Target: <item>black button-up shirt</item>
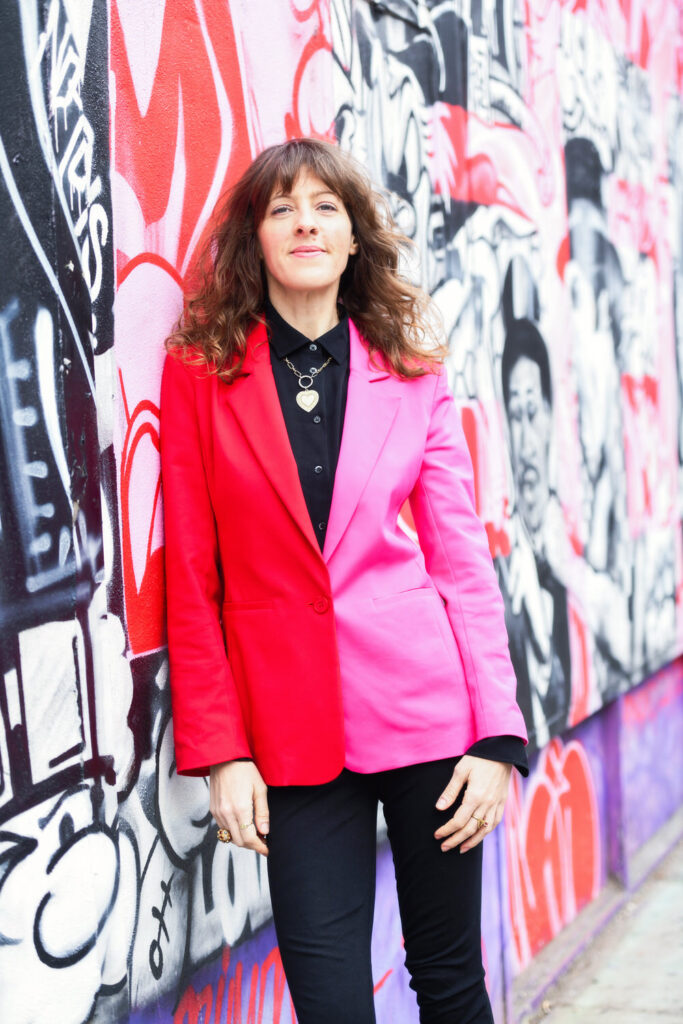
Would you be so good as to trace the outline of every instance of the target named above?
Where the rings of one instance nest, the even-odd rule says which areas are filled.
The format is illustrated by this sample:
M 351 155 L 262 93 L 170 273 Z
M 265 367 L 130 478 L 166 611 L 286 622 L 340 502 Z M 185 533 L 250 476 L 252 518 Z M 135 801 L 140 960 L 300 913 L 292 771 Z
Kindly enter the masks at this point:
M 270 344 L 271 365 L 286 427 L 297 467 L 304 496 L 316 537 L 322 552 L 330 509 L 335 475 L 341 443 L 349 379 L 349 334 L 348 317 L 342 316 L 338 324 L 317 339 L 311 340 L 294 328 L 267 301 L 265 312 Z M 524 741 L 515 736 L 497 736 L 480 740 L 468 749 L 468 754 L 515 765 L 525 776 L 529 773 Z M 297 404 L 297 395 L 305 390 L 315 390 L 319 396 L 317 404 L 308 412 Z M 285 360 L 290 362 L 301 374 L 314 375 L 312 385 L 309 379 L 303 378 L 307 388 L 301 387 L 297 376 Z M 329 360 L 328 365 L 320 369 Z
M 341 442 L 348 387 L 349 363 L 349 336 L 348 319 L 345 315 L 336 326 L 314 341 L 307 338 L 284 320 L 270 303 L 266 305 L 266 318 L 269 329 L 271 363 L 285 423 L 296 463 L 304 496 L 316 537 L 322 551 L 328 521 L 335 475 Z M 316 391 L 319 395 L 318 402 L 310 412 L 297 405 L 297 395 L 305 390 Z M 330 359 L 329 363 L 312 380 L 303 378 L 309 388 L 302 388 L 295 373 L 287 364 L 286 359 L 302 374 L 314 374 Z

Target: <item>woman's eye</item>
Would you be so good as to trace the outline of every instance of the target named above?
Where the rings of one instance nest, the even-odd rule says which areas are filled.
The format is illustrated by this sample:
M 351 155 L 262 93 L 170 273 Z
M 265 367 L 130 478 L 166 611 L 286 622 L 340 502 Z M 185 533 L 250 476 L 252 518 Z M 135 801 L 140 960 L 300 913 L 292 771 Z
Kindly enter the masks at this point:
M 324 202 L 319 204 L 318 209 L 325 211 L 336 212 L 336 205 L 330 202 Z
M 271 211 L 271 216 L 280 213 L 289 211 L 289 207 L 285 205 L 281 205 L 274 207 Z

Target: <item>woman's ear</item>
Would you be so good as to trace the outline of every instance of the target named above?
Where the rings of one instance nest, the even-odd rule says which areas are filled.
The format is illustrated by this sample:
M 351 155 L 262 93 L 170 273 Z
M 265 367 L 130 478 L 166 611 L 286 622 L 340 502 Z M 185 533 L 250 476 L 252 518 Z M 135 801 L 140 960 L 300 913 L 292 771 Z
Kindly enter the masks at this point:
M 359 246 L 354 234 L 351 237 L 351 242 L 349 251 L 349 255 L 355 255 L 359 250 Z

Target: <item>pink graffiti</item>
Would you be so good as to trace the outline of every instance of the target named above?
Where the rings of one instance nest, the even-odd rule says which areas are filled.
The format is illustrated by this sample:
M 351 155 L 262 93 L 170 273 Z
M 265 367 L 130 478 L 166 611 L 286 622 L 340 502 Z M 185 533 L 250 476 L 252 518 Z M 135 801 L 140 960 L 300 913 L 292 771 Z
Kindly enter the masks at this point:
M 630 374 L 623 374 L 621 378 L 625 456 L 627 483 L 628 516 L 632 534 L 637 536 L 644 532 L 649 525 L 665 523 L 671 511 L 668 507 L 662 508 L 658 496 L 663 492 L 662 483 L 666 478 L 668 461 L 665 457 L 666 451 L 663 441 L 659 410 L 659 385 L 657 379 L 647 374 L 637 378 Z
M 532 778 L 523 790 L 518 778 L 514 777 L 506 814 L 506 837 L 510 912 L 515 955 L 519 967 L 524 967 L 545 944 L 575 917 L 580 908 L 597 895 L 601 879 L 601 838 L 595 786 L 586 752 L 580 743 L 573 740 L 565 744 L 557 737 L 542 751 Z
M 623 701 L 623 719 L 625 725 L 641 729 L 657 720 L 664 710 L 683 700 L 683 656 L 678 659 L 649 679 L 647 684 L 626 694 Z

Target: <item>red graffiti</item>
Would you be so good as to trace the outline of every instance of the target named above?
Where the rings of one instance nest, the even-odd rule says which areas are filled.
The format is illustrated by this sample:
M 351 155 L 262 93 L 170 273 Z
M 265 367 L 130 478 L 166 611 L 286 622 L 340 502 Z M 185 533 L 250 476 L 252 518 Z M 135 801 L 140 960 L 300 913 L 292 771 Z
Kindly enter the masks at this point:
M 224 950 L 221 965 L 221 974 L 215 986 L 208 984 L 199 993 L 190 985 L 181 998 L 173 1018 L 174 1024 L 250 1024 L 285 1024 L 297 1024 L 294 1007 L 286 987 L 286 981 L 279 950 L 276 945 L 261 964 L 253 964 L 246 990 L 242 961 L 238 961 L 231 968 L 229 948 Z M 269 1017 L 264 1017 L 268 1000 Z
M 393 968 L 389 968 L 385 973 L 378 982 L 374 984 L 373 991 L 376 994 L 384 985 L 392 974 L 393 972 Z
M 512 165 L 505 155 L 517 145 L 530 150 L 529 143 L 520 130 L 505 124 L 486 125 L 479 119 L 461 107 L 437 102 L 431 109 L 431 133 L 433 137 L 434 157 L 430 164 L 430 172 L 436 192 L 449 194 L 454 199 L 486 205 L 500 204 L 523 216 L 529 215 L 524 196 L 517 193 L 518 175 L 511 173 Z M 446 164 L 435 155 L 451 153 L 451 160 Z
M 135 491 L 134 483 L 141 466 L 157 464 L 159 448 L 159 407 L 150 401 L 141 401 L 130 414 L 127 404 L 124 384 L 121 377 L 120 383 L 124 412 L 127 425 L 121 455 L 120 481 L 122 556 L 127 613 L 128 639 L 131 650 L 135 653 L 157 649 L 165 644 L 164 577 L 163 548 L 155 544 L 155 528 L 161 531 L 161 479 L 158 469 L 153 486 L 148 488 L 149 506 L 143 518 L 140 504 L 142 487 L 138 488 L 136 513 L 148 528 L 144 554 L 144 559 L 140 582 L 136 578 L 132 525 L 134 520 L 132 495 Z
M 622 374 L 621 381 L 623 399 L 624 443 L 627 484 L 628 515 L 633 535 L 640 535 L 654 519 L 662 519 L 662 510 L 655 507 L 656 492 L 661 489 L 661 481 L 666 478 L 663 455 L 662 432 L 658 407 L 658 381 L 648 374 L 638 378 L 628 374 Z
M 572 740 L 565 745 L 556 737 L 542 752 L 534 774 L 523 791 L 518 778 L 514 776 L 506 817 L 506 835 L 510 909 L 515 954 L 519 966 L 524 967 L 545 944 L 576 916 L 578 910 L 597 895 L 601 879 L 601 840 L 595 787 L 586 753 L 580 743 Z
M 137 15 L 131 14 L 130 5 L 111 4 L 111 62 L 116 81 L 114 156 L 116 170 L 134 190 L 149 240 L 148 248 L 159 252 L 178 268 L 184 267 L 220 191 L 250 162 L 249 146 L 235 144 L 241 135 L 246 141 L 246 126 L 238 57 L 231 19 L 218 4 L 191 5 L 181 0 L 168 0 L 156 15 L 146 14 L 147 46 L 141 46 L 138 40 L 143 28 Z M 161 18 L 156 35 L 149 25 Z M 129 258 L 138 253 L 125 251 Z
M 571 727 L 578 723 L 588 716 L 591 710 L 590 703 L 592 666 L 586 625 L 581 616 L 580 612 L 570 598 L 568 602 L 570 648 L 571 655 L 572 673 L 571 702 L 568 723 Z
M 289 994 L 279 949 L 275 945 L 261 964 L 253 964 L 249 975 L 248 990 L 245 981 L 243 962 L 238 961 L 231 966 L 230 949 L 224 949 L 221 962 L 221 973 L 215 985 L 210 983 L 198 992 L 190 985 L 179 1001 L 172 1024 L 256 1024 L 296 1024 L 295 1010 Z M 383 987 L 394 971 L 391 967 L 375 984 L 373 990 L 375 994 Z

